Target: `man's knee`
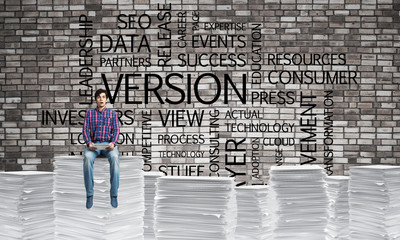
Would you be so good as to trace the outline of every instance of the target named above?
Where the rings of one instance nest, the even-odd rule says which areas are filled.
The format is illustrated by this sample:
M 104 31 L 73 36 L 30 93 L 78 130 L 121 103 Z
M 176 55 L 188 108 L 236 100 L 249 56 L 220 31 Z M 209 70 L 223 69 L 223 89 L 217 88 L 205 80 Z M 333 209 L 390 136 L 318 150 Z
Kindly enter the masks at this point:
M 115 162 L 119 160 L 119 154 L 115 153 L 111 153 L 110 155 L 109 153 L 109 159 Z
M 109 152 L 108 156 L 107 156 L 110 162 L 113 161 L 111 162 L 118 163 L 119 161 L 119 153 L 117 149 L 113 149 L 115 150 Z
M 88 163 L 92 163 L 96 157 L 96 154 L 92 151 L 86 149 L 84 152 L 84 162 L 88 164 Z

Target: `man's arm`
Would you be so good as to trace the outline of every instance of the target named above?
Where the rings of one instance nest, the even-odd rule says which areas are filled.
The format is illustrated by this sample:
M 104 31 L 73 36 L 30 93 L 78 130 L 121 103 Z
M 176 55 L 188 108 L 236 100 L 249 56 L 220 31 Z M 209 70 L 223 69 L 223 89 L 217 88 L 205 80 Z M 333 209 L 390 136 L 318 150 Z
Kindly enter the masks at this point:
M 112 151 L 117 144 L 118 139 L 119 135 L 119 121 L 118 116 L 115 111 L 112 111 L 113 119 L 114 119 L 112 125 L 111 134 L 112 132 L 112 138 L 110 144 L 110 146 L 105 149 L 111 151 Z
M 92 142 L 93 144 L 91 137 L 90 120 L 91 115 L 89 111 L 86 112 L 84 123 L 82 133 L 85 144 L 89 146 Z
M 114 110 L 113 113 L 113 119 L 114 119 L 112 127 L 112 139 L 111 143 L 115 144 L 114 145 L 114 146 L 118 144 L 117 143 L 119 136 L 120 129 L 119 128 L 119 121 L 117 113 Z

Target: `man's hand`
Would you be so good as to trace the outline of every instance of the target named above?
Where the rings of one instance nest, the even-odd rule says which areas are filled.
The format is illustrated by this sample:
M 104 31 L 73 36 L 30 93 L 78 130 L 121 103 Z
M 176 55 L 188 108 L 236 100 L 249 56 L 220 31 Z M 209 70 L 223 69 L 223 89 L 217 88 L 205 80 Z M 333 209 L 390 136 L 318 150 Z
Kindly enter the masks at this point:
M 106 150 L 111 151 L 113 150 L 115 146 L 114 143 L 109 143 L 109 147 L 106 148 Z
M 94 147 L 94 143 L 90 143 L 88 146 L 89 150 L 93 151 L 98 150 L 96 149 L 98 148 Z

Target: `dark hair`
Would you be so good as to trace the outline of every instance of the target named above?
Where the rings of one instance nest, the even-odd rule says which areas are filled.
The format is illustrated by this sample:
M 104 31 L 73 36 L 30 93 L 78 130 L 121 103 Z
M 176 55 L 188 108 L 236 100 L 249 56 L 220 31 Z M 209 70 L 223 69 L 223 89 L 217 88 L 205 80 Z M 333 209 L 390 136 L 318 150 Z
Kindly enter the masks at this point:
M 95 100 L 96 100 L 98 96 L 102 93 L 105 93 L 106 94 L 106 98 L 109 98 L 107 96 L 107 92 L 103 89 L 98 89 L 95 93 Z

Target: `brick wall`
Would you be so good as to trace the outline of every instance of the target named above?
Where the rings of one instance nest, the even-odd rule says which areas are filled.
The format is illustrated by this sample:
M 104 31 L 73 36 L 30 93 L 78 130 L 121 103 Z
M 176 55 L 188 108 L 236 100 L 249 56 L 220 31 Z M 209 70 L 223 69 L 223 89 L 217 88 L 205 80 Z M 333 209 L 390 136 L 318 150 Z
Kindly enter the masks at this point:
M 113 95 L 118 86 L 119 74 L 142 74 L 130 79 L 132 85 L 126 85 L 123 77 L 114 103 L 108 106 L 121 112 L 121 124 L 120 152 L 139 156 L 144 151 L 146 128 L 143 122 L 151 111 L 151 162 L 153 170 L 188 166 L 201 167 L 202 174 L 233 174 L 228 169 L 247 174 L 236 177 L 255 182 L 266 179 L 270 165 L 304 163 L 311 159 L 303 155 L 312 155 L 312 162 L 327 167 L 332 163 L 333 174 L 346 174 L 349 166 L 357 164 L 399 164 L 400 158 L 399 56 L 400 0 L 296 0 L 266 1 L 250 0 L 156 1 L 101 0 L 72 0 L 68 1 L 30 0 L 14 1 L 0 0 L 1 14 L 0 51 L 1 55 L 0 130 L 0 170 L 51 170 L 53 155 L 79 154 L 83 149 L 78 136 L 81 132 L 84 110 L 95 107 L 83 93 L 105 87 L 104 77 Z M 313 84 L 285 83 L 290 75 L 306 71 L 315 72 L 319 80 L 323 71 L 355 73 L 353 84 Z M 186 92 L 190 85 L 192 100 L 189 104 L 186 93 L 184 102 L 177 104 L 161 103 L 154 92 L 149 92 L 149 104 L 128 103 L 125 96 L 131 101 L 145 101 L 145 74 L 156 74 L 161 77 L 163 85 L 156 91 L 164 101 L 167 97 L 176 102 L 182 97 L 181 93 L 167 85 L 165 78 L 172 73 L 180 73 L 184 78 L 172 77 L 170 83 Z M 194 82 L 200 75 L 212 73 L 221 80 L 221 97 L 211 104 L 198 102 L 194 92 Z M 189 127 L 186 115 L 179 123 L 187 126 L 173 126 L 170 120 L 164 128 L 162 122 L 168 110 L 188 110 L 190 114 L 204 110 L 203 123 Z M 225 123 L 238 124 L 293 124 L 292 131 L 266 132 L 244 132 L 227 129 Z M 295 102 L 282 104 L 267 102 L 252 102 L 250 96 L 278 91 L 294 93 Z M 216 80 L 211 77 L 204 77 L 197 87 L 201 100 L 210 101 L 218 94 Z M 282 61 L 278 64 L 278 54 L 308 58 L 327 54 L 337 59 L 320 64 L 321 60 L 310 64 Z M 228 85 L 228 102 L 224 104 L 224 74 L 230 76 L 240 95 L 243 89 L 242 75 L 246 74 L 247 103 L 241 102 L 232 85 Z M 202 135 L 205 142 L 167 143 L 157 139 L 166 135 Z M 241 162 L 242 152 L 227 151 L 225 144 L 228 140 L 245 141 L 239 148 L 246 148 L 246 163 Z M 259 117 L 232 119 L 224 116 L 232 110 L 253 110 Z M 213 138 L 218 139 L 219 151 L 214 170 L 210 170 L 210 164 Z M 215 23 L 233 23 L 243 24 L 246 29 L 209 29 Z M 328 116 L 327 103 L 332 103 L 332 137 L 324 128 L 324 118 Z M 227 46 L 218 46 L 206 41 L 207 37 L 229 36 Z M 109 35 L 115 48 L 120 34 L 128 50 L 123 49 L 121 39 L 116 50 L 107 51 L 109 40 L 104 36 L 101 50 L 101 35 Z M 211 133 L 210 123 L 214 112 L 218 111 L 219 134 Z M 301 104 L 301 96 L 313 96 L 313 115 L 307 117 L 306 97 Z M 164 151 L 182 151 L 201 155 L 170 158 Z M 182 57 L 193 63 L 196 55 L 204 54 L 202 63 L 209 66 L 182 64 Z M 317 118 L 314 135 L 302 127 L 300 122 L 312 121 Z M 256 70 L 257 62 L 261 64 L 262 82 L 256 84 L 251 77 Z M 86 62 L 93 73 L 91 77 L 79 75 L 84 65 L 80 60 Z M 294 139 L 294 145 L 284 146 L 276 143 L 277 139 Z M 124 61 L 133 57 L 138 61 L 131 66 L 112 61 Z M 159 80 L 153 75 L 149 81 L 149 88 L 155 88 Z M 304 148 L 313 147 L 314 142 L 306 140 L 316 140 L 316 152 L 304 152 Z M 127 15 L 132 15 L 132 29 L 126 28 Z M 330 153 L 324 147 L 332 149 L 333 162 L 323 156 Z M 136 33 L 132 46 L 128 36 Z M 94 28 L 84 33 L 84 19 L 88 28 Z M 250 178 L 254 170 L 260 179 Z M 237 63 L 226 59 L 230 53 Z M 210 66 L 209 58 L 213 52 L 212 63 L 216 66 Z M 83 58 L 83 50 L 92 57 Z M 169 63 L 163 67 L 163 60 L 170 59 Z M 171 14 L 170 25 L 168 19 L 167 11 Z M 263 142 L 274 141 L 271 146 Z M 191 74 L 191 84 L 186 75 Z M 261 62 L 255 60 L 261 55 Z M 236 164 L 232 158 L 237 155 Z

